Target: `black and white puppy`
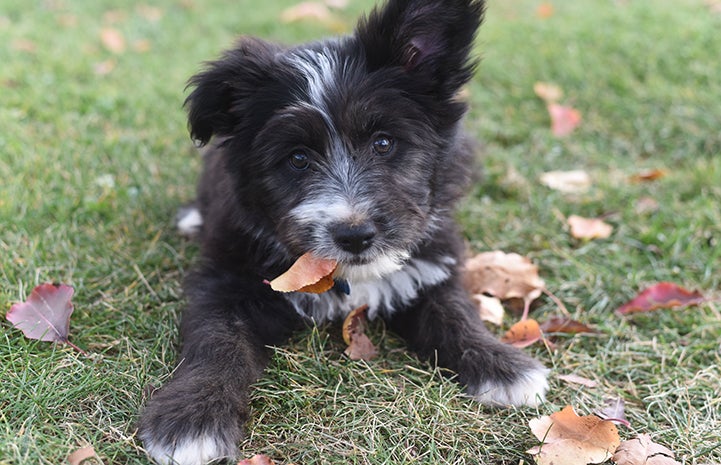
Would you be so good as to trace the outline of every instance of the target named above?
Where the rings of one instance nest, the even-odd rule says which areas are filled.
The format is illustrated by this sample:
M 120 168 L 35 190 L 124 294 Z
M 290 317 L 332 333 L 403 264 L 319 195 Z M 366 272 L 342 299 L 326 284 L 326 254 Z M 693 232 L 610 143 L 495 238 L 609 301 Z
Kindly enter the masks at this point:
M 140 419 L 140 435 L 149 454 L 158 462 L 193 465 L 235 455 L 248 415 L 249 390 L 267 365 L 270 346 L 282 344 L 294 330 L 309 322 L 340 318 L 359 305 L 369 304 L 369 318 L 380 317 L 419 355 L 453 371 L 472 397 L 492 405 L 535 405 L 544 399 L 547 368 L 518 350 L 500 343 L 486 330 L 458 278 L 464 247 L 453 218 L 454 206 L 469 181 L 472 151 L 460 128 L 466 105 L 457 98 L 460 88 L 471 78 L 475 63 L 469 56 L 484 10 L 483 0 L 392 0 L 360 21 L 353 35 L 289 48 L 246 37 L 190 81 L 193 89 L 187 100 L 192 137 L 207 146 L 197 202 L 202 223 L 200 230 L 201 259 L 186 282 L 188 305 L 182 317 L 182 352 L 173 379 L 152 396 Z M 306 251 L 339 262 L 335 276 L 349 283 L 350 293 L 335 289 L 320 295 L 275 292 L 263 281 L 278 276 Z

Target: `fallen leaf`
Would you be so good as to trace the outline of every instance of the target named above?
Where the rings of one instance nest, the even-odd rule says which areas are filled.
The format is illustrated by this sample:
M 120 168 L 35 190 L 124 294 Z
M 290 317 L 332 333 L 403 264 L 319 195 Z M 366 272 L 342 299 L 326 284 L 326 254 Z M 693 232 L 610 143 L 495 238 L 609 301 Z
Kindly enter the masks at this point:
M 67 458 L 69 465 L 80 465 L 89 459 L 93 458 L 97 458 L 97 456 L 93 446 L 87 446 L 74 451 Z
M 338 263 L 334 260 L 326 259 L 317 257 L 310 252 L 301 256 L 287 271 L 271 281 L 270 285 L 273 290 L 281 292 L 292 292 L 296 291 L 301 292 L 321 293 L 333 288 L 333 282 L 332 275 Z
M 587 378 L 578 375 L 572 374 L 565 375 L 558 375 L 557 378 L 568 383 L 582 385 L 586 387 L 593 388 L 599 384 L 597 382 Z
M 498 326 L 502 324 L 505 312 L 500 299 L 482 294 L 474 294 L 470 297 L 478 304 L 478 309 L 481 320 L 489 322 Z
M 546 19 L 551 17 L 554 13 L 554 8 L 552 4 L 543 2 L 539 5 L 536 10 L 536 15 L 542 19 Z
M 543 337 L 540 327 L 536 320 L 532 319 L 525 319 L 513 324 L 501 339 L 502 342 L 509 344 L 515 347 L 521 348 L 529 346 L 542 339 Z
M 660 206 L 657 200 L 650 197 L 642 197 L 635 203 L 634 210 L 637 214 L 644 214 L 653 213 L 659 210 Z
M 34 288 L 26 302 L 13 304 L 6 315 L 7 320 L 11 322 L 15 328 L 19 329 L 29 338 L 43 341 L 68 343 L 69 320 L 74 308 L 71 299 L 74 293 L 74 289 L 68 285 L 44 283 Z
M 11 41 L 11 47 L 13 50 L 28 53 L 35 53 L 37 50 L 37 45 L 34 41 L 27 39 L 21 38 L 17 38 Z
M 164 14 L 163 10 L 161 8 L 145 4 L 136 6 L 136 11 L 145 19 L 151 22 L 157 22 L 161 20 Z
M 662 169 L 650 169 L 636 174 L 631 176 L 630 180 L 634 182 L 645 182 L 654 181 L 660 179 L 664 177 L 668 174 L 666 170 Z
M 593 415 L 585 416 L 578 416 L 570 405 L 564 409 L 549 416 L 529 420 L 529 426 L 534 435 L 543 443 L 539 446 L 533 448 L 527 452 L 533 454 L 537 464 L 542 465 L 584 465 L 590 463 L 600 463 L 609 459 L 620 444 L 620 438 L 616 426 Z
M 133 50 L 139 53 L 145 53 L 149 52 L 152 48 L 152 45 L 150 41 L 146 39 L 140 39 L 133 42 Z
M 549 103 L 547 107 L 551 120 L 551 132 L 556 137 L 564 137 L 570 135 L 581 122 L 581 113 L 577 110 L 571 107 L 554 103 Z
M 627 427 L 630 427 L 630 423 L 625 416 L 625 404 L 622 398 L 618 397 L 605 399 L 603 408 L 595 411 L 593 413 L 605 420 L 610 421 L 616 424 L 621 424 Z
M 554 190 L 566 193 L 581 193 L 587 191 L 591 185 L 591 181 L 590 177 L 585 171 L 579 170 L 573 170 L 569 171 L 552 171 L 544 173 L 539 177 L 542 184 Z
M 324 23 L 332 19 L 332 14 L 325 3 L 314 1 L 306 1 L 297 4 L 286 9 L 281 12 L 281 21 L 288 23 L 296 22 L 302 20 L 312 20 Z
M 596 330 L 584 324 L 566 317 L 552 317 L 540 325 L 541 330 L 545 333 L 563 333 L 567 334 L 590 333 L 597 333 Z
M 244 459 L 239 461 L 237 465 L 274 465 L 274 463 L 267 455 L 261 454 L 257 454 L 249 459 Z
M 562 89 L 558 86 L 552 83 L 544 82 L 536 82 L 533 87 L 535 94 L 545 102 L 548 104 L 557 102 L 563 98 L 563 93 Z
M 100 35 L 101 41 L 104 47 L 109 51 L 115 54 L 120 54 L 124 52 L 126 47 L 125 39 L 123 35 L 119 30 L 112 28 L 103 28 Z
M 117 64 L 116 60 L 112 58 L 95 64 L 93 68 L 96 75 L 103 76 L 107 75 L 112 72 L 115 68 Z
M 706 301 L 705 297 L 700 292 L 696 291 L 691 292 L 671 282 L 660 282 L 644 290 L 633 299 L 616 310 L 616 313 L 624 315 L 641 312 L 647 312 L 663 308 L 684 307 L 698 305 Z
M 639 434 L 637 438 L 625 441 L 620 444 L 612 458 L 618 465 L 680 465 L 680 462 L 676 461 L 673 452 L 665 446 L 655 443 L 648 434 Z
M 365 333 L 367 325 L 366 314 L 368 306 L 364 305 L 355 309 L 348 314 L 343 323 L 342 330 L 342 335 L 344 340 L 348 346 L 344 353 L 352 360 L 370 360 L 377 355 L 377 350 Z
M 596 218 L 587 218 L 576 215 L 572 215 L 567 218 L 567 223 L 570 227 L 571 236 L 577 239 L 584 239 L 588 240 L 595 239 L 601 239 L 608 238 L 611 234 L 613 230 L 612 226 L 600 219 Z
M 538 267 L 532 263 L 529 259 L 518 254 L 499 251 L 492 251 L 480 253 L 466 261 L 464 272 L 464 285 L 471 295 L 483 294 L 493 296 L 502 300 L 514 298 L 521 298 L 524 302 L 524 319 L 530 307 L 530 303 L 541 295 L 545 287 L 545 282 L 538 276 Z

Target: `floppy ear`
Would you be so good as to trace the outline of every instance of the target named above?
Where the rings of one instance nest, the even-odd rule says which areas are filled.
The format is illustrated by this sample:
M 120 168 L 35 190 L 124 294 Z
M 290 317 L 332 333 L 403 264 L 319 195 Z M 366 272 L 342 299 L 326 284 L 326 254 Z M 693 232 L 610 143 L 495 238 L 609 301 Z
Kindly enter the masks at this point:
M 445 96 L 452 96 L 471 76 L 475 63 L 468 60 L 477 29 L 483 20 L 484 0 L 390 0 L 383 8 L 373 10 L 367 19 L 362 19 L 357 26 L 356 35 L 362 44 L 370 70 L 391 66 L 401 67 L 407 72 L 426 80 Z
M 214 136 L 228 136 L 233 134 L 249 112 L 247 105 L 253 93 L 262 86 L 270 82 L 272 63 L 277 47 L 254 38 L 242 38 L 234 48 L 224 53 L 219 60 L 207 63 L 205 70 L 189 79 L 188 87 L 194 88 L 185 101 L 188 114 L 188 121 L 191 137 L 201 145 L 205 144 Z

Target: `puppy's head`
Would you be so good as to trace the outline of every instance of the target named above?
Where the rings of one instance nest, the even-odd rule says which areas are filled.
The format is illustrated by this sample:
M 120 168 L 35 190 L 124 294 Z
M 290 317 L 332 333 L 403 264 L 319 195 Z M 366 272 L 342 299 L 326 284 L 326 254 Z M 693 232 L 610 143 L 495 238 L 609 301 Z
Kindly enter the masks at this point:
M 290 259 L 308 251 L 339 261 L 339 272 L 352 281 L 381 276 L 398 269 L 411 254 L 441 226 L 467 177 L 466 159 L 458 148 L 458 125 L 466 106 L 455 98 L 461 86 L 470 79 L 474 64 L 468 56 L 484 10 L 482 0 L 392 0 L 360 21 L 354 35 L 288 49 L 247 37 L 190 81 L 194 89 L 187 99 L 191 135 L 203 145 L 215 136 L 223 139 L 225 167 L 235 181 L 237 197 L 232 201 L 237 214 L 258 235 L 280 242 Z

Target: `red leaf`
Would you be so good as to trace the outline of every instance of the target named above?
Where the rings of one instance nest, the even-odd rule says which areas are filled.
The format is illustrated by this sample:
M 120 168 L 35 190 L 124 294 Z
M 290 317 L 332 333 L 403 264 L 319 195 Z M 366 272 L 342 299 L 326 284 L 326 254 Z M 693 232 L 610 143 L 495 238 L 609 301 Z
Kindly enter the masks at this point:
M 15 303 L 6 314 L 7 320 L 11 322 L 15 328 L 20 329 L 29 338 L 44 341 L 61 342 L 68 343 L 69 320 L 73 310 L 71 299 L 75 290 L 69 285 L 44 283 L 34 288 L 29 298 L 23 303 Z
M 553 317 L 539 325 L 543 333 L 563 333 L 567 334 L 590 333 L 596 333 L 597 331 L 590 327 L 584 324 L 566 317 Z
M 571 134 L 581 121 L 581 113 L 577 110 L 571 107 L 562 105 L 555 103 L 549 103 L 547 107 L 551 120 L 551 130 L 553 135 L 557 137 L 563 137 Z
M 646 289 L 631 300 L 616 310 L 616 313 L 624 315 L 634 313 L 651 311 L 663 308 L 682 307 L 698 305 L 705 301 L 704 295 L 697 291 L 691 292 L 673 283 L 667 282 L 661 282 Z

